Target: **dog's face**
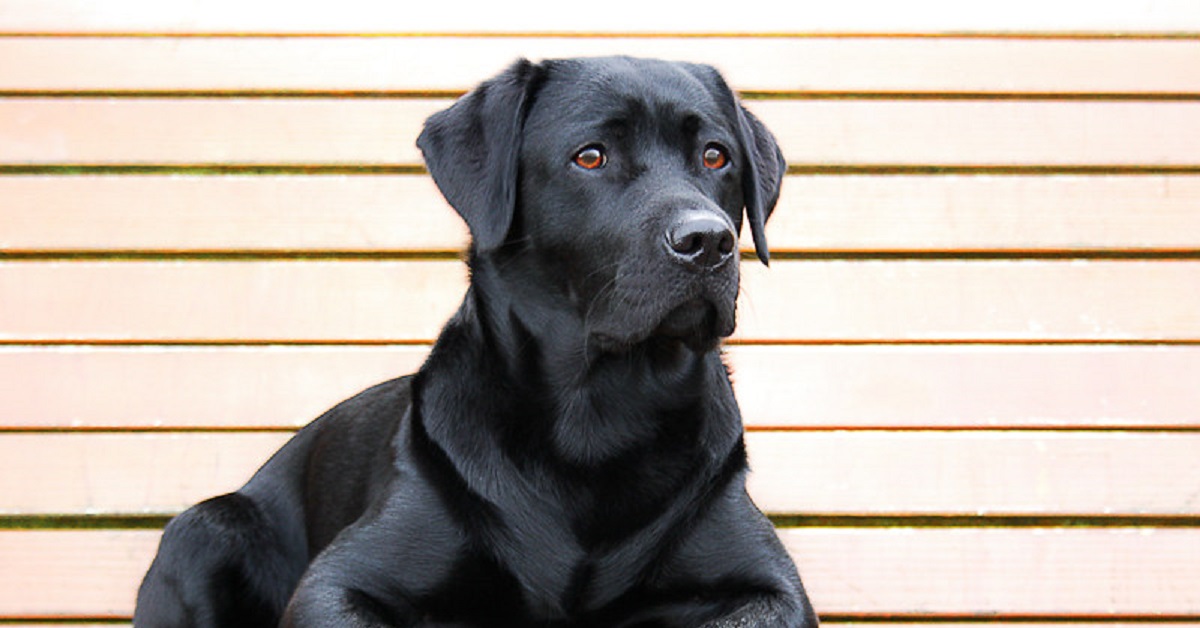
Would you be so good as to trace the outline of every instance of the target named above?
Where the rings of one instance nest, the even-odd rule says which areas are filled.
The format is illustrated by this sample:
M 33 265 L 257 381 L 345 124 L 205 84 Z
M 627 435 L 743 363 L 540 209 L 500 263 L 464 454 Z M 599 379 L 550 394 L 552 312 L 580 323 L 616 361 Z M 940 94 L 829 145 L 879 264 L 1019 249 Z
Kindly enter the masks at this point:
M 745 209 L 761 259 L 768 260 L 762 228 L 776 201 L 785 163 L 768 131 L 742 108 L 716 72 L 705 66 L 626 58 L 555 60 L 536 66 L 521 62 L 431 119 L 420 141 L 435 180 L 472 230 L 474 255 L 504 257 L 504 268 L 520 269 L 522 280 L 541 282 L 538 291 L 559 296 L 562 307 L 573 310 L 593 346 L 619 351 L 655 336 L 679 339 L 695 349 L 706 349 L 733 332 L 738 284 L 738 239 Z

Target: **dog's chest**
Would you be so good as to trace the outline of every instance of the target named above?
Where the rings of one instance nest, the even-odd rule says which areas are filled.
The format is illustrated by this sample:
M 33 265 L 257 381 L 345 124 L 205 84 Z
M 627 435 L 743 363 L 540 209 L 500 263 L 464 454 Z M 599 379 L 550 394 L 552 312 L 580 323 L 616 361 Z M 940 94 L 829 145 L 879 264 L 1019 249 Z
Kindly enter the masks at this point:
M 529 496 L 523 507 L 506 513 L 504 530 L 496 533 L 493 548 L 502 564 L 519 583 L 524 604 L 528 612 L 547 620 L 561 620 L 598 610 L 619 598 L 635 586 L 655 556 L 654 548 L 660 545 L 669 528 L 667 520 L 655 520 L 633 532 L 603 542 L 589 541 L 579 528 L 577 517 L 564 502 Z M 593 510 L 586 519 L 600 522 Z M 605 503 L 598 503 L 597 509 L 605 509 Z

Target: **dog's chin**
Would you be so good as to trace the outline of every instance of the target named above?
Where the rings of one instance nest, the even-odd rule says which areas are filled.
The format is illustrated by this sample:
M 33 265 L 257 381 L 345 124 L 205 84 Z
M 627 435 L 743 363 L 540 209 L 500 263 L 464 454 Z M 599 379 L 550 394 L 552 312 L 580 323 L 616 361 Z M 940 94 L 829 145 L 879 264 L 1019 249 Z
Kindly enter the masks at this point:
M 643 342 L 650 341 L 678 342 L 696 352 L 705 352 L 716 348 L 722 339 L 732 334 L 735 322 L 730 308 L 726 314 L 708 300 L 697 298 L 686 302 L 672 309 L 653 327 L 625 334 L 597 333 L 592 335 L 593 340 L 601 350 L 612 352 L 625 351 Z
M 722 322 L 716 307 L 711 302 L 701 299 L 694 299 L 679 306 L 670 311 L 650 336 L 654 337 L 678 340 L 695 351 L 705 351 L 714 348 L 722 337 L 730 335 L 733 329 L 732 322 Z

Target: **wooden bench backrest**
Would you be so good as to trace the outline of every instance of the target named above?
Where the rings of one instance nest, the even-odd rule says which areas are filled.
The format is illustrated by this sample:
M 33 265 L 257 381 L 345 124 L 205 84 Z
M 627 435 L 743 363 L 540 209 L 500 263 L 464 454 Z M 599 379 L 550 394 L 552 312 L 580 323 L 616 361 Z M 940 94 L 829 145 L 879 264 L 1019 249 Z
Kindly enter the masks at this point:
M 1020 5 L 1012 14 L 974 16 L 954 7 L 883 3 L 876 10 L 690 11 L 578 13 L 548 5 L 542 18 L 487 8 L 458 15 L 347 3 L 259 10 L 246 3 L 215 3 L 189 14 L 184 3 L 0 0 L 0 622 L 128 622 L 136 588 L 167 518 L 200 498 L 236 488 L 295 428 L 364 386 L 413 370 L 464 290 L 463 229 L 425 175 L 413 142 L 423 118 L 515 58 L 623 53 L 713 62 L 778 136 L 792 168 L 770 229 L 772 267 L 746 263 L 738 332 L 727 349 L 748 426 L 755 500 L 774 517 L 827 624 L 1200 622 L 1200 8 L 1183 3 L 1132 3 L 1128 9 Z

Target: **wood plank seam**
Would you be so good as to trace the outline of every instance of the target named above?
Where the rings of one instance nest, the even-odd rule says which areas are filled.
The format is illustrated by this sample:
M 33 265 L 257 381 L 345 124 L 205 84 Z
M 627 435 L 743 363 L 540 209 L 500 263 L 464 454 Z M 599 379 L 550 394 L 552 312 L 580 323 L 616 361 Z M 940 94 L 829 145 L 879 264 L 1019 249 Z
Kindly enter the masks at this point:
M 750 32 L 734 31 L 657 32 L 649 31 L 558 31 L 550 30 L 528 31 L 363 31 L 359 32 L 313 31 L 166 31 L 99 30 L 95 31 L 9 30 L 0 29 L 1 38 L 113 39 L 129 38 L 142 39 L 294 39 L 454 38 L 503 39 L 609 39 L 616 38 L 649 39 L 889 39 L 934 40 L 1101 41 L 1127 40 L 1132 41 L 1171 41 L 1200 39 L 1200 32 L 1186 29 L 1158 32 L 1123 31 L 1116 29 L 1093 31 L 1048 30 L 1044 31 L 1021 30 L 1003 31 L 974 30 L 969 32 L 841 31 Z
M 940 613 L 830 613 L 821 615 L 822 623 L 883 624 L 967 624 L 976 625 L 1033 624 L 1084 624 L 1091 623 L 1103 625 L 1136 624 L 1152 625 L 1200 622 L 1200 613 L 1128 614 L 1123 613 L 1103 614 L 1070 613 L 1056 614 L 1003 613 L 988 613 L 974 614 Z
M 771 100 L 816 101 L 821 100 L 956 101 L 1113 102 L 1200 102 L 1200 92 L 1184 91 L 1133 92 L 1107 91 L 1067 92 L 1032 91 L 994 92 L 976 91 L 818 91 L 796 90 L 740 90 L 739 97 L 746 101 Z M 56 89 L 0 89 L 0 98 L 91 99 L 253 99 L 258 100 L 281 99 L 327 99 L 332 98 L 352 100 L 455 99 L 466 93 L 460 90 L 372 89 Z
M 1200 528 L 1200 515 L 1029 515 L 1007 514 L 952 515 L 902 514 L 865 514 L 861 515 L 801 513 L 797 514 L 771 514 L 767 516 L 777 528 L 841 528 L 984 529 L 993 528 L 1016 529 L 1049 529 L 1068 528 L 1109 529 Z M 178 512 L 110 514 L 37 513 L 17 514 L 0 514 L 0 530 L 161 530 Z
M 1083 433 L 1178 434 L 1191 434 L 1200 432 L 1200 421 L 1193 425 L 1161 424 L 1107 426 L 1102 425 L 1067 426 L 1055 425 L 1024 425 L 1016 427 L 1000 427 L 988 425 L 941 426 L 937 425 L 874 425 L 870 424 L 852 425 L 816 425 L 808 426 L 757 424 L 744 426 L 745 433 L 829 433 L 921 433 L 959 433 L 1012 431 L 1054 433 Z M 294 433 L 300 427 L 289 425 L 268 426 L 208 425 L 183 425 L 161 426 L 148 425 L 58 426 L 0 425 L 0 434 L 217 434 L 240 433 Z
M 444 261 L 463 260 L 465 253 L 462 249 L 430 249 L 426 250 L 329 248 L 323 249 L 154 249 L 57 249 L 48 247 L 33 249 L 0 248 L 0 261 L 322 261 Z M 1015 260 L 1065 261 L 1200 261 L 1200 248 L 1169 248 L 1157 247 L 1147 249 L 1125 248 L 930 250 L 896 250 L 820 249 L 771 251 L 772 261 L 1006 261 Z M 757 259 L 752 251 L 742 251 L 742 262 L 753 262 Z
M 50 339 L 25 338 L 19 339 L 0 338 L 0 346 L 52 348 L 77 347 L 151 347 L 174 348 L 273 347 L 395 347 L 428 345 L 431 339 L 415 338 L 324 339 L 316 338 L 181 338 L 168 339 L 74 338 Z M 832 347 L 888 346 L 901 347 L 943 347 L 966 346 L 1011 347 L 1019 346 L 1042 347 L 1096 346 L 1101 347 L 1184 347 L 1200 346 L 1200 338 L 1158 339 L 1125 338 L 1111 339 L 1054 339 L 1038 340 L 1022 339 L 1010 340 L 1004 339 L 984 340 L 969 338 L 894 340 L 883 341 L 871 339 L 835 338 L 831 339 L 772 339 L 768 340 L 734 339 L 725 342 L 725 346 Z
M 344 175 L 356 176 L 423 175 L 428 174 L 423 165 L 412 163 L 257 163 L 220 162 L 186 163 L 64 163 L 38 164 L 0 164 L 0 175 L 57 175 L 61 176 L 124 175 L 254 176 L 259 175 L 321 176 Z M 902 164 L 870 163 L 866 164 L 806 163 L 789 164 L 786 174 L 794 176 L 975 176 L 1054 176 L 1065 175 L 1088 176 L 1145 176 L 1200 175 L 1200 164 L 1154 165 L 1138 164 L 1048 165 L 946 164 Z

